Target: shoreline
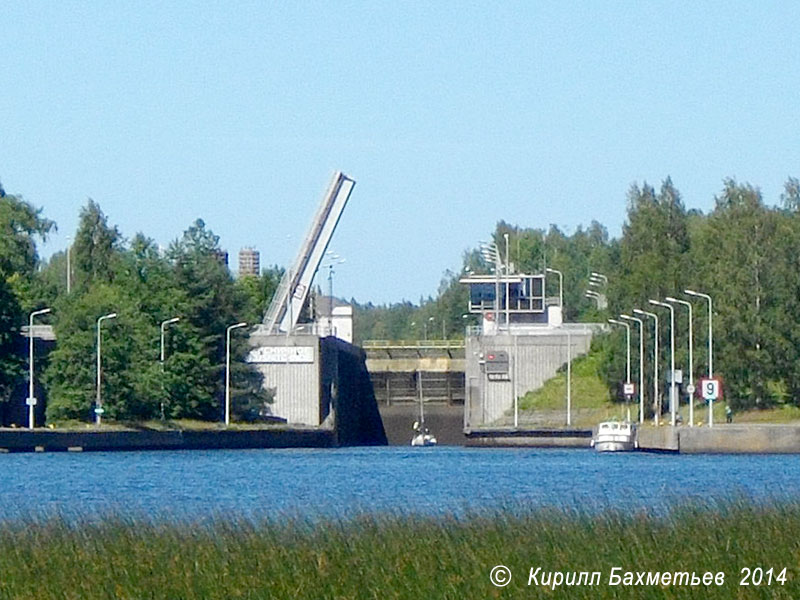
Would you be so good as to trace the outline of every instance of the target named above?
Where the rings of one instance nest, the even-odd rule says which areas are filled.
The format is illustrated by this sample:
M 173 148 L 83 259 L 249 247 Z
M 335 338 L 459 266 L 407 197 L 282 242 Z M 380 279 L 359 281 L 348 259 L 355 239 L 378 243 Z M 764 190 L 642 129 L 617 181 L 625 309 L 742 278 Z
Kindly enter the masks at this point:
M 168 430 L 164 431 L 148 430 L 81 431 L 73 430 L 24 430 L 6 429 L 0 430 L 0 453 L 34 452 L 132 451 L 149 450 L 199 450 L 222 449 L 291 448 L 327 448 L 337 446 L 334 430 L 315 428 L 265 428 L 242 430 Z
M 0 429 L 0 453 L 37 452 L 245 449 L 272 448 L 338 448 L 335 430 L 322 428 L 274 427 L 235 429 L 136 429 L 131 427 L 111 430 L 85 429 Z M 651 453 L 700 454 L 800 454 L 800 424 L 721 424 L 713 428 L 680 426 L 642 427 L 638 429 L 639 451 Z M 588 449 L 592 434 L 590 429 L 543 428 L 529 429 L 495 428 L 465 430 L 461 444 L 451 441 L 448 445 L 491 448 L 506 447 Z

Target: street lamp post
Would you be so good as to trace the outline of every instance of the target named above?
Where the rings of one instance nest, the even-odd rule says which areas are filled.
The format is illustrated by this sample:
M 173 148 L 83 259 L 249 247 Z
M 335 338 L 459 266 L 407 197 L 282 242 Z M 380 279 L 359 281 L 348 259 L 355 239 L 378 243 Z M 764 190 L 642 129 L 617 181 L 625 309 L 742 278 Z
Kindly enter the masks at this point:
M 559 279 L 559 306 L 562 310 L 563 314 L 563 274 L 561 271 L 547 267 L 546 272 L 557 274 Z
M 658 373 L 659 351 L 659 334 L 658 315 L 654 313 L 635 308 L 633 310 L 634 314 L 639 314 L 650 317 L 654 319 L 654 342 L 653 361 L 654 377 L 653 381 L 654 393 L 653 401 L 654 409 L 654 424 L 658 426 L 660 417 L 661 407 L 659 400 L 658 387 Z
M 693 413 L 694 397 L 695 387 L 693 381 L 693 334 L 692 311 L 692 306 L 690 302 L 672 297 L 665 298 L 669 302 L 680 304 L 688 308 L 688 347 L 689 377 L 688 397 L 689 405 L 689 426 L 693 427 L 694 422 Z
M 603 274 L 596 272 L 592 271 L 589 278 L 591 283 L 593 279 L 595 283 L 601 283 L 607 286 L 608 284 L 608 277 Z
M 34 395 L 34 347 L 33 320 L 35 316 L 50 313 L 52 309 L 48 308 L 31 312 L 29 319 L 29 327 L 28 331 L 29 341 L 29 383 L 28 398 L 25 400 L 29 408 L 29 414 L 28 425 L 30 429 L 34 429 L 35 425 L 35 406 L 37 401 Z
M 571 333 L 568 327 L 566 331 L 567 335 L 567 362 L 566 385 L 566 423 L 567 427 L 571 427 L 571 364 L 572 356 Z
M 660 307 L 668 308 L 670 312 L 670 367 L 671 371 L 670 382 L 670 400 L 671 422 L 671 426 L 676 426 L 676 418 L 677 402 L 675 384 L 675 357 L 674 350 L 675 342 L 674 311 L 674 306 L 668 303 L 650 299 L 649 303 Z
M 328 268 L 329 298 L 328 331 L 328 335 L 334 335 L 333 320 L 334 296 L 334 288 L 333 284 L 334 266 L 345 263 L 346 259 L 335 253 L 328 251 L 328 255 L 326 264 L 323 264 L 323 268 Z
M 230 339 L 232 330 L 238 328 L 244 327 L 248 324 L 245 322 L 242 322 L 229 326 L 226 331 L 226 368 L 225 391 L 225 425 L 226 427 L 230 425 L 230 410 L 231 406 L 230 399 Z
M 607 319 L 610 323 L 622 326 L 626 328 L 627 343 L 626 346 L 626 383 L 630 383 L 631 378 L 630 373 L 630 324 L 616 319 Z
M 505 315 L 505 323 L 507 330 L 509 327 L 510 318 L 509 313 L 509 281 L 508 279 L 510 270 L 509 263 L 509 234 L 504 232 L 505 248 L 505 266 L 504 268 L 506 281 L 505 282 L 505 293 L 504 297 Z
M 495 242 L 487 243 L 481 243 L 481 253 L 484 260 L 493 264 L 495 272 L 495 289 L 494 316 L 496 325 L 499 329 L 500 321 L 500 271 L 501 267 L 499 251 Z
M 643 397 L 644 389 L 644 361 L 643 357 L 644 347 L 644 324 L 642 319 L 625 314 L 621 314 L 620 318 L 627 320 L 638 322 L 639 326 L 639 408 L 639 422 L 643 424 L 644 418 L 644 401 Z
M 163 321 L 160 326 L 160 360 L 163 370 L 163 365 L 165 361 L 165 330 L 168 325 L 178 322 L 180 319 L 180 317 L 176 317 Z
M 589 276 L 589 285 L 598 288 L 605 288 L 607 291 L 609 280 L 608 282 L 608 277 L 600 273 L 592 271 Z M 604 310 L 608 306 L 606 294 L 592 290 L 591 293 L 597 296 L 598 309 Z
M 616 319 L 608 319 L 609 322 L 613 324 L 625 327 L 627 340 L 626 347 L 626 384 L 631 384 L 630 351 L 630 324 Z M 628 413 L 627 417 L 630 421 L 630 411 L 628 403 L 628 395 L 625 393 L 626 401 L 626 409 Z
M 165 358 L 165 330 L 168 325 L 178 322 L 181 318 L 176 317 L 163 321 L 160 325 L 160 364 L 162 376 L 162 397 L 160 407 L 162 421 L 165 417 L 164 408 L 164 383 L 163 379 Z
M 101 385 L 101 348 L 102 344 L 101 331 L 101 324 L 103 320 L 112 319 L 117 317 L 117 313 L 109 313 L 98 318 L 97 323 L 97 362 L 96 385 L 96 393 L 95 420 L 97 425 L 101 425 L 102 415 L 104 411 L 102 406 Z
M 709 379 L 713 378 L 713 339 L 712 316 L 712 300 L 710 295 L 685 288 L 684 293 L 692 296 L 704 298 L 708 303 L 708 377 Z M 708 421 L 709 427 L 713 427 L 713 400 L 709 400 L 708 409 Z
M 595 300 L 596 304 L 598 310 L 602 310 L 601 301 L 602 303 L 602 295 L 592 290 L 587 290 L 584 295 L 586 297 Z

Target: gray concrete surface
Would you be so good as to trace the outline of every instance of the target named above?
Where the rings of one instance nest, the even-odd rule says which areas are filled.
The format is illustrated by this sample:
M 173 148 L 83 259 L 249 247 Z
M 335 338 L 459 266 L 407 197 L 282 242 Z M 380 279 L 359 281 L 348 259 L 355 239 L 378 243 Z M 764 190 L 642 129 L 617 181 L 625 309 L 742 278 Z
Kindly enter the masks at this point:
M 683 426 L 674 428 L 667 426 L 655 428 L 647 427 L 639 429 L 639 446 L 641 450 L 652 451 L 670 451 L 690 454 L 695 453 L 800 453 L 800 425 L 766 424 L 720 424 L 712 428 Z

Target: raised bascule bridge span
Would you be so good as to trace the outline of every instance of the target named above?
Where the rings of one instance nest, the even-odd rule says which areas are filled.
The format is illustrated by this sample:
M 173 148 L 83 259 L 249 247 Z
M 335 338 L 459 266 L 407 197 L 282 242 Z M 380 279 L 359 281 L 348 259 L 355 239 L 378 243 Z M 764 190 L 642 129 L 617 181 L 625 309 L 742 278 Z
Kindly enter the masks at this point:
M 333 314 L 329 315 L 327 326 L 319 322 L 299 325 L 300 316 L 331 239 L 355 185 L 355 180 L 340 172 L 336 172 L 315 215 L 293 263 L 285 273 L 264 316 L 263 323 L 250 334 L 251 351 L 246 359 L 264 375 L 264 386 L 274 395 L 272 409 L 275 416 L 286 420 L 289 424 L 333 429 L 337 445 L 379 445 L 387 442 L 367 370 L 363 350 L 333 335 Z

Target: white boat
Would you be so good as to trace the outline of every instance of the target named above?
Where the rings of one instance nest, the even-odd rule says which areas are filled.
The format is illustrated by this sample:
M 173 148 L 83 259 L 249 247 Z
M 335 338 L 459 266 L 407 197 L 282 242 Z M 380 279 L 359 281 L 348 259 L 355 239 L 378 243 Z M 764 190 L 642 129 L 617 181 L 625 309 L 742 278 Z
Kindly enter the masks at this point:
M 437 440 L 435 436 L 431 434 L 427 427 L 425 427 L 424 407 L 424 403 L 422 391 L 422 375 L 421 371 L 417 371 L 417 383 L 419 394 L 420 419 L 413 424 L 414 435 L 411 441 L 411 446 L 433 446 L 437 445 Z
M 430 431 L 418 422 L 414 422 L 414 428 L 415 434 L 412 438 L 411 443 L 412 446 L 432 446 L 437 445 L 437 438 L 429 432 Z
M 630 451 L 638 447 L 636 436 L 636 426 L 629 421 L 606 421 L 599 424 L 596 432 L 591 442 L 591 446 L 599 452 Z

